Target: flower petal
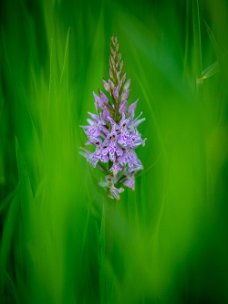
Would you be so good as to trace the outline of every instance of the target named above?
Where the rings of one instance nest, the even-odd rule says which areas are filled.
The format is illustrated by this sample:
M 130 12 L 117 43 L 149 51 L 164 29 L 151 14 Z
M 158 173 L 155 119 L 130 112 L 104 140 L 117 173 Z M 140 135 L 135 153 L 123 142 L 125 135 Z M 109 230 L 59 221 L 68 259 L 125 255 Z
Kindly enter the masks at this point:
M 128 113 L 133 119 L 135 111 L 138 101 L 138 98 L 136 101 L 129 106 L 128 111 Z

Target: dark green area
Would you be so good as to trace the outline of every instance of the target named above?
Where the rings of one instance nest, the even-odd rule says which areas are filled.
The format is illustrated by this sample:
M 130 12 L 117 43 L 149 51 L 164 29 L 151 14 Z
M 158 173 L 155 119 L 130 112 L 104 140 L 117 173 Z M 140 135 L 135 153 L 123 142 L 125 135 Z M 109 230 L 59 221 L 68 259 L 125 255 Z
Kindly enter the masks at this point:
M 227 180 L 228 176 L 228 21 L 228 4 L 226 0 L 130 1 L 59 1 L 38 1 L 8 0 L 0 3 L 0 288 L 0 303 L 130 303 L 175 304 L 228 303 L 228 200 Z M 102 188 L 97 185 L 101 177 L 101 172 L 91 168 L 79 154 L 79 148 L 85 141 L 85 137 L 79 125 L 85 124 L 87 112 L 94 109 L 92 92 L 102 87 L 102 78 L 107 79 L 110 37 L 114 33 L 118 37 L 127 75 L 132 80 L 131 103 L 139 96 L 138 112 L 143 111 L 147 121 L 140 126 L 140 131 L 147 140 L 146 146 L 137 151 L 145 167 L 137 178 L 135 191 L 125 191 L 119 203 L 108 199 Z

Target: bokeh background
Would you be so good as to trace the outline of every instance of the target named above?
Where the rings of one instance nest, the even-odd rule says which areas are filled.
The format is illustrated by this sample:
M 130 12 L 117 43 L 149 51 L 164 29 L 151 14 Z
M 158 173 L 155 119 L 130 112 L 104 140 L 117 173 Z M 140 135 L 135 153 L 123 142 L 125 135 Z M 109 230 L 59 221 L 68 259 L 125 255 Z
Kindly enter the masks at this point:
M 228 303 L 228 186 L 228 2 L 224 0 L 161 0 L 141 1 L 101 0 L 94 1 L 82 0 L 9 0 L 1 2 L 0 9 L 0 244 L 0 303 L 65 303 L 171 303 L 175 304 Z M 118 203 L 109 199 L 98 184 L 102 174 L 91 168 L 79 154 L 79 148 L 85 141 L 85 137 L 79 125 L 85 124 L 87 112 L 94 110 L 92 91 L 102 87 L 102 78 L 107 78 L 110 38 L 113 33 L 118 37 L 128 77 L 132 80 L 130 102 L 139 97 L 138 112 L 143 111 L 146 120 L 140 127 L 140 132 L 147 138 L 146 147 L 137 149 L 144 166 L 137 178 L 135 191 L 126 190 Z

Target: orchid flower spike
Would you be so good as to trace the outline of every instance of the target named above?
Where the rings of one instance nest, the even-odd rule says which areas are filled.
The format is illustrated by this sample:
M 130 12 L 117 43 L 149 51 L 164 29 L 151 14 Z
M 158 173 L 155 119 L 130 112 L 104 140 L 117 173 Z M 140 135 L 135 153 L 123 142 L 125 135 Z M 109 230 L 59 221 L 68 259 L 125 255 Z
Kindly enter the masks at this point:
M 142 139 L 141 135 L 137 128 L 145 119 L 141 117 L 142 112 L 138 117 L 135 117 L 135 112 L 138 100 L 128 106 L 128 100 L 130 91 L 131 81 L 127 79 L 121 54 L 119 51 L 119 43 L 116 36 L 112 36 L 111 41 L 109 67 L 109 79 L 103 81 L 104 92 L 100 90 L 99 94 L 93 92 L 96 114 L 89 113 L 88 125 L 82 127 L 87 137 L 86 145 L 92 146 L 93 151 L 81 147 L 81 155 L 94 167 L 101 169 L 105 174 L 104 181 L 100 181 L 100 186 L 106 189 L 110 198 L 120 200 L 120 193 L 124 192 L 124 186 L 134 190 L 135 188 L 135 174 L 144 168 L 135 151 L 140 145 L 145 146 L 145 139 Z

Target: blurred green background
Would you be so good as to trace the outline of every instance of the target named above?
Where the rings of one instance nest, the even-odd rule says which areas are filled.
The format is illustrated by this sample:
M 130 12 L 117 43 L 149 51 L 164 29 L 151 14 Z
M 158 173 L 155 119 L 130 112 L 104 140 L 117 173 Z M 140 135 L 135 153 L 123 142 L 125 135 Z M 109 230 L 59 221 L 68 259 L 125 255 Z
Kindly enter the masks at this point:
M 95 1 L 51 0 L 7 0 L 0 3 L 0 229 L 0 303 L 160 303 L 207 303 L 228 303 L 228 184 L 228 5 L 227 0 L 161 0 L 142 1 L 100 0 Z M 85 137 L 78 125 L 85 124 L 87 112 L 94 109 L 92 91 L 102 87 L 102 78 L 107 79 L 110 37 L 114 33 L 118 37 L 128 77 L 132 79 L 131 102 L 139 97 L 138 112 L 143 111 L 146 121 L 139 127 L 143 137 L 147 137 L 146 147 L 137 149 L 145 168 L 137 178 L 135 191 L 126 190 L 118 203 L 109 199 L 98 185 L 100 173 L 90 167 L 79 154 L 79 147 L 85 143 Z

